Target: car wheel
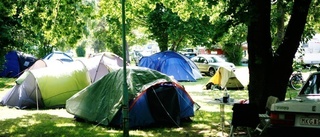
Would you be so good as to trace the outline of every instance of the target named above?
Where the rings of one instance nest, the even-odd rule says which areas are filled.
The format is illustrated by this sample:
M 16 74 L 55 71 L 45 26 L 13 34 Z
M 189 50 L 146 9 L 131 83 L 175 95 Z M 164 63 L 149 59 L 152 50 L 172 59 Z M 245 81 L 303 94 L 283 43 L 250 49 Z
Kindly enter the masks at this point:
M 212 68 L 210 68 L 208 74 L 209 76 L 213 76 L 215 74 L 215 70 Z

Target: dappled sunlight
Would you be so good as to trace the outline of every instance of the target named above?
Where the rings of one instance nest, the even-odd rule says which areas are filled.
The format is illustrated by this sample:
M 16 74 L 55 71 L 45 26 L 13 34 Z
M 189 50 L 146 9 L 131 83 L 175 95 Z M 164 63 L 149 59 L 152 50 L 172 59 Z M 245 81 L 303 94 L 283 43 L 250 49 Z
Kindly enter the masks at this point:
M 75 127 L 76 125 L 72 123 L 60 123 L 55 125 L 57 127 Z
M 17 124 L 22 127 L 27 127 L 41 123 L 41 121 L 36 120 L 38 119 L 30 118 L 32 116 L 28 116 L 24 118 Z
M 26 115 L 37 114 L 46 114 L 55 115 L 60 117 L 73 118 L 74 116 L 70 114 L 64 109 L 52 109 L 34 110 L 28 110 L 24 109 L 20 110 L 21 109 L 12 108 L 4 106 L 0 106 L 0 113 L 1 119 L 8 119 L 13 118 L 22 117 Z
M 210 129 L 211 126 L 206 124 L 200 123 L 198 124 L 193 124 L 193 126 L 191 127 L 198 129 Z
M 79 136 L 96 136 L 97 134 L 105 136 L 111 134 L 106 132 L 102 132 L 102 130 L 106 130 L 102 127 L 98 127 L 88 123 L 83 123 L 75 122 L 73 119 L 60 117 L 54 115 L 44 114 L 33 114 L 31 115 L 27 115 L 13 119 L 9 119 L 1 120 L 0 122 L 0 126 L 3 128 L 0 128 L 0 136 L 13 136 L 11 135 L 18 136 L 16 135 L 23 136 L 62 136 L 66 135 Z M 113 135 L 121 135 L 121 134 L 120 130 L 118 132 Z M 94 130 L 90 130 L 90 127 L 94 127 Z
M 128 133 L 132 136 L 149 136 L 147 137 L 151 136 L 149 137 L 155 136 L 155 134 L 150 132 L 140 131 L 131 131 Z

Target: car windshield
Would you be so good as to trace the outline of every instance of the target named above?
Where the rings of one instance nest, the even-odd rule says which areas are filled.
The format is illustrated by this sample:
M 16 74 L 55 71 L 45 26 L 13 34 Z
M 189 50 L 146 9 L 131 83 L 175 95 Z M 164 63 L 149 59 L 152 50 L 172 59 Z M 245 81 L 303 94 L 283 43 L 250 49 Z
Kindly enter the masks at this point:
M 320 95 L 319 89 L 320 87 L 320 73 L 316 73 L 316 74 L 311 75 L 307 81 L 306 82 L 303 88 L 300 93 L 301 94 L 318 94 Z
M 217 56 L 210 56 L 210 58 L 208 60 L 209 63 L 220 62 L 227 62 L 225 60 Z

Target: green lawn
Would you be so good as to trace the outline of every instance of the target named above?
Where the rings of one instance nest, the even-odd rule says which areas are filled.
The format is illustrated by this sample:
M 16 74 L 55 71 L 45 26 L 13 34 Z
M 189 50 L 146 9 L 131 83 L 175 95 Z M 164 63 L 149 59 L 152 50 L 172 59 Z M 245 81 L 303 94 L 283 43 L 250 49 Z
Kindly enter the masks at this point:
M 107 127 L 90 123 L 78 122 L 74 120 L 72 115 L 69 114 L 63 109 L 35 110 L 18 110 L 14 108 L 9 108 L 4 106 L 0 106 L 0 136 L 50 136 L 55 136 L 59 137 L 68 136 L 81 136 L 85 137 L 96 136 L 122 136 L 123 130 L 120 128 Z M 221 90 L 203 90 L 203 86 L 209 81 L 209 77 L 205 77 L 197 82 L 181 82 L 194 100 L 197 103 L 202 107 L 199 110 L 195 112 L 195 116 L 192 118 L 193 122 L 180 124 L 180 127 L 154 127 L 139 129 L 131 129 L 129 133 L 132 136 L 162 136 L 166 137 L 189 136 L 222 136 L 221 128 L 219 124 L 220 122 L 220 115 L 219 106 L 208 103 L 210 99 L 218 98 L 222 96 Z M 14 85 L 14 79 L 10 79 L 0 78 L 0 98 Z M 238 99 L 248 99 L 248 90 L 236 90 L 234 91 L 229 91 L 231 97 Z M 231 119 L 231 106 L 226 106 L 226 119 Z M 229 132 L 229 127 L 227 124 L 225 131 L 222 133 L 226 136 Z M 295 95 L 296 95 L 296 91 L 288 91 Z

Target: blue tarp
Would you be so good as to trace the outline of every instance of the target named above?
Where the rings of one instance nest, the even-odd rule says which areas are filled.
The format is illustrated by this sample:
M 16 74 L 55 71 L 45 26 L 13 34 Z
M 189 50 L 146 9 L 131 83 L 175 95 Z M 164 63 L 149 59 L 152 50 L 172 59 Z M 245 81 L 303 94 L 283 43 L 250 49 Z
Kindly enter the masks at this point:
M 198 79 L 202 78 L 202 76 L 199 70 L 195 64 L 190 59 L 183 55 L 176 52 L 170 51 L 164 51 L 166 52 L 161 52 L 154 54 L 150 56 L 145 56 L 140 59 L 139 64 L 140 67 L 145 67 L 156 70 L 165 74 L 169 76 L 173 76 L 177 81 L 187 81 L 194 82 Z

